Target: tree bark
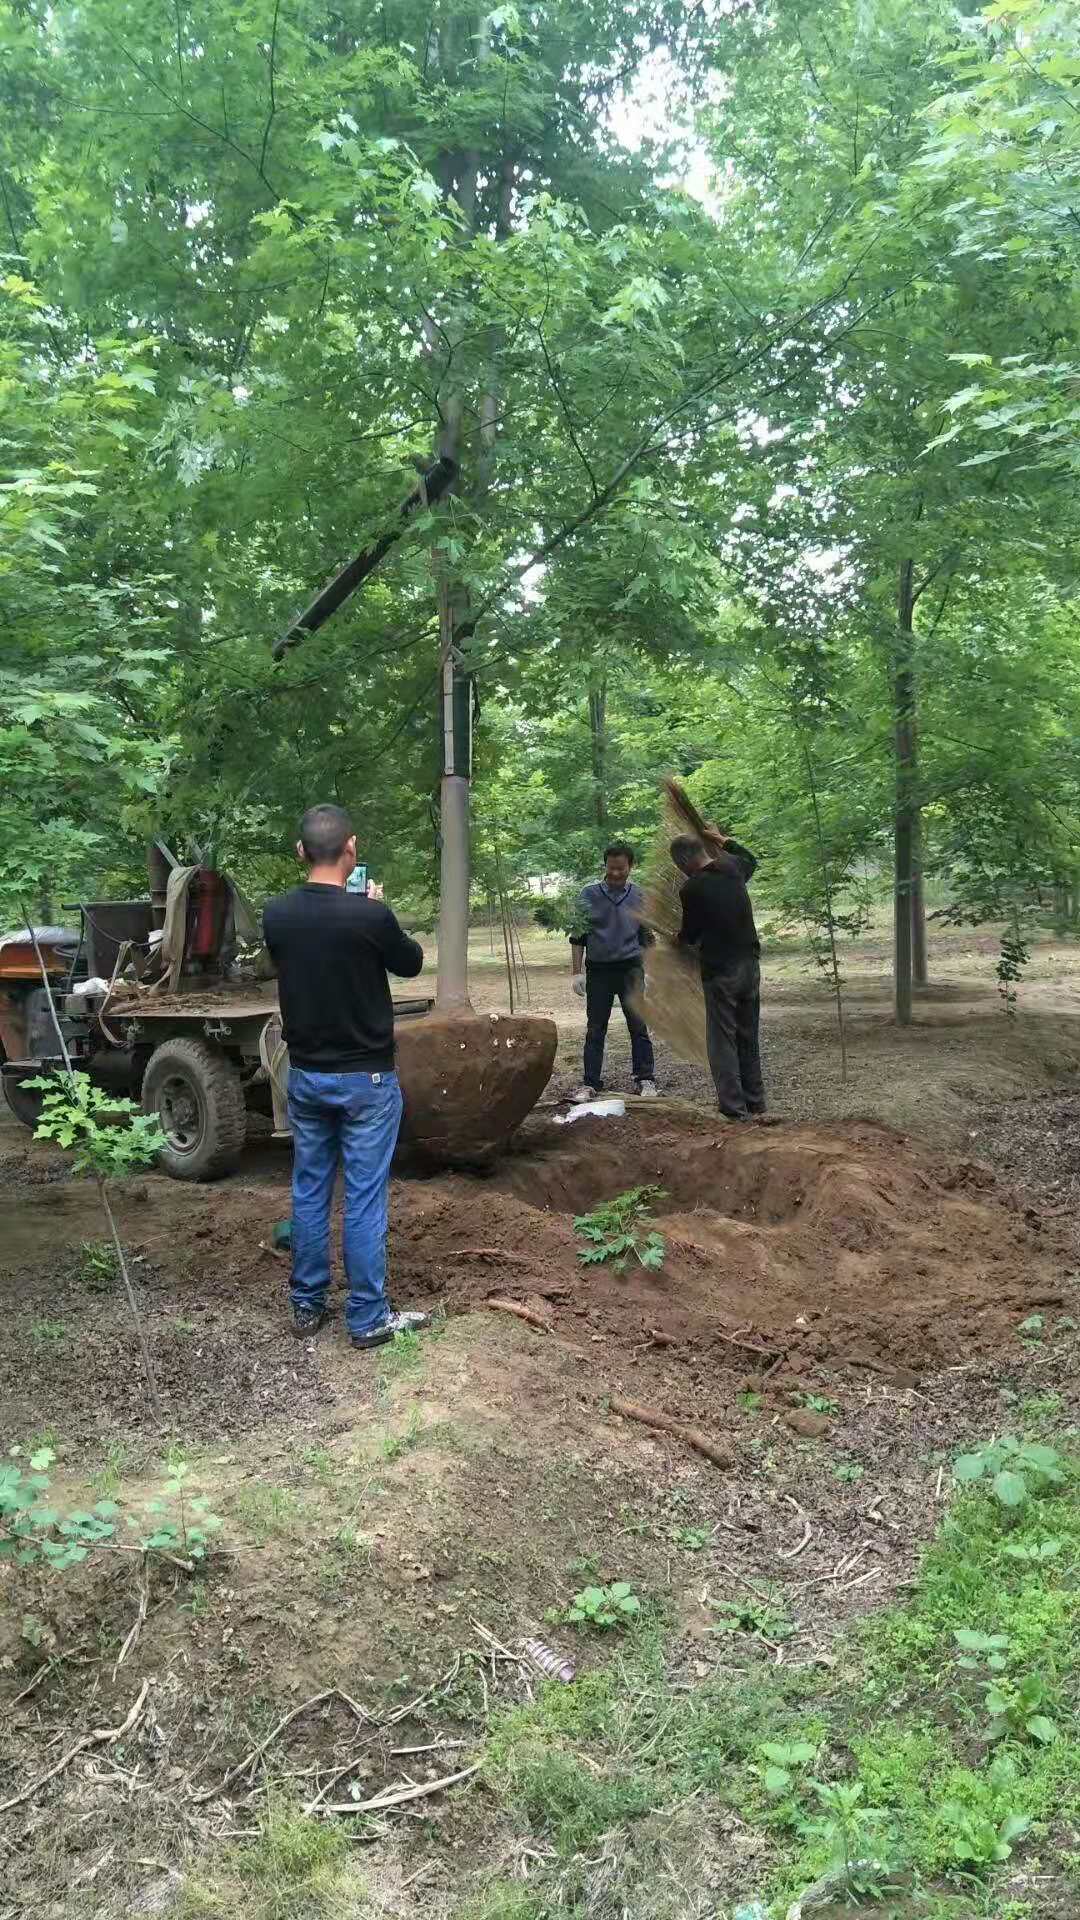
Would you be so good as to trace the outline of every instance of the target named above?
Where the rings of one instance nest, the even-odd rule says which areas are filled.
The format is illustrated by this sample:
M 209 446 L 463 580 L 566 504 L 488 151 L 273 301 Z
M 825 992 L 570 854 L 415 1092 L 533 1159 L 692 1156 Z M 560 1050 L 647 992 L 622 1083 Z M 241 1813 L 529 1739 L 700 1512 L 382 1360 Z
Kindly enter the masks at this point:
M 591 674 L 588 699 L 591 763 L 595 825 L 602 830 L 606 829 L 608 818 L 606 782 L 606 703 L 607 687 L 606 674 L 601 671 Z
M 898 1025 L 911 1024 L 913 997 L 913 889 L 917 831 L 914 639 L 914 561 L 910 557 L 900 562 L 893 681 L 895 769 L 894 865 L 894 1008 Z
M 436 1003 L 441 1010 L 450 1012 L 468 1009 L 468 951 L 470 868 L 471 685 L 458 668 L 456 645 L 456 598 L 450 583 L 443 578 L 439 587 L 440 619 L 440 707 L 442 770 L 440 786 L 440 893 Z
M 929 985 L 927 939 L 922 852 L 922 831 L 921 812 L 916 795 L 914 811 L 915 821 L 911 902 L 912 926 L 912 960 L 913 980 L 915 987 L 925 990 Z M 917 739 L 913 725 L 913 734 L 917 758 Z

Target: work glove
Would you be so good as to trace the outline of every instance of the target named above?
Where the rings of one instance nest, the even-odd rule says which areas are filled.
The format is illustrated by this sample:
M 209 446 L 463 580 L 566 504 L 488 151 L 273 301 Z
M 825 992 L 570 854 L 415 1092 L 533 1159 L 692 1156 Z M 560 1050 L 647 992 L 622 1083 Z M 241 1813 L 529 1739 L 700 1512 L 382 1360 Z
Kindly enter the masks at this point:
M 586 983 L 584 974 L 580 973 L 572 977 L 571 987 L 574 994 L 579 998 L 585 998 L 586 994 Z

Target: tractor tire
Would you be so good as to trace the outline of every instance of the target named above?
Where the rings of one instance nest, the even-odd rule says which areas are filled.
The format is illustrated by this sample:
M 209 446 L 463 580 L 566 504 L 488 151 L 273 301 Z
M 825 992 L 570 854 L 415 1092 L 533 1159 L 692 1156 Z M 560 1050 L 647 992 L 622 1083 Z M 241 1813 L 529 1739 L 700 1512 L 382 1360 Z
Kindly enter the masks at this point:
M 31 1130 L 35 1129 L 41 1116 L 44 1095 L 42 1090 L 28 1087 L 23 1080 L 6 1073 L 3 1077 L 3 1090 L 7 1105 L 18 1122 Z M 26 1078 L 38 1077 L 35 1072 Z
M 158 1157 L 159 1168 L 175 1179 L 197 1181 L 214 1179 L 234 1169 L 246 1140 L 245 1098 L 237 1069 L 220 1049 L 204 1040 L 184 1037 L 165 1040 L 152 1053 L 142 1081 L 143 1111 L 158 1118 L 167 1140 Z

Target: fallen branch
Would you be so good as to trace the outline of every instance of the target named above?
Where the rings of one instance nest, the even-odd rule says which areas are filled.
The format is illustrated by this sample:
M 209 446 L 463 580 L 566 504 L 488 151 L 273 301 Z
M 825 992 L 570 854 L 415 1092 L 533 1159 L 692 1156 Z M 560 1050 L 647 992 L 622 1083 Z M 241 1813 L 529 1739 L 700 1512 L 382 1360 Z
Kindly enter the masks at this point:
M 728 1335 L 718 1331 L 717 1337 L 724 1343 L 750 1354 L 760 1360 L 767 1360 L 773 1362 L 783 1355 L 778 1355 L 777 1349 L 771 1346 L 761 1347 L 734 1335 Z
M 538 1330 L 548 1334 L 551 1330 L 550 1322 L 535 1310 L 520 1303 L 497 1297 L 487 1298 L 485 1303 L 488 1309 L 508 1313 L 519 1318 Z
M 733 1457 L 727 1449 L 697 1428 L 686 1425 L 663 1413 L 643 1407 L 621 1398 L 611 1398 L 611 1410 L 626 1419 L 636 1421 L 658 1431 L 668 1433 L 711 1460 L 717 1466 L 727 1468 L 733 1464 Z
M 229 1770 L 218 1784 L 193 1797 L 193 1804 L 202 1804 L 214 1798 L 250 1770 L 267 1749 L 274 1743 L 291 1723 L 305 1712 L 339 1695 L 337 1687 L 330 1687 L 301 1703 L 280 1720 L 267 1736 L 240 1761 Z
M 64 1660 L 81 1651 L 85 1643 L 75 1643 L 74 1645 L 53 1655 L 40 1667 L 27 1685 L 13 1699 L 8 1705 L 7 1712 L 11 1710 L 34 1691 L 54 1668 Z
M 430 1687 L 410 1701 L 401 1705 L 382 1721 L 375 1718 L 339 1689 L 333 1690 L 349 1704 L 358 1717 L 369 1721 L 373 1732 L 392 1726 L 409 1717 L 434 1694 L 452 1687 L 460 1669 L 461 1657 L 458 1653 L 449 1671 Z M 309 1817 L 319 1808 L 336 1785 L 359 1765 L 363 1754 L 357 1751 L 345 1764 L 336 1770 L 303 1809 L 305 1815 Z
M 529 1256 L 494 1247 L 484 1247 L 469 1247 L 448 1251 L 441 1257 L 448 1259 L 472 1257 L 481 1258 L 494 1258 L 520 1264 L 530 1265 L 532 1262 Z
M 149 1690 L 149 1680 L 144 1680 L 138 1695 L 122 1724 L 114 1728 L 96 1729 L 76 1742 L 54 1766 L 27 1787 L 0 1805 L 0 1814 L 8 1812 L 36 1795 L 39 1790 L 63 1771 L 79 1754 L 96 1745 L 111 1745 L 117 1743 L 133 1730 L 144 1710 Z
M 812 1530 L 809 1520 L 799 1505 L 791 1495 L 784 1495 L 785 1500 L 795 1511 L 802 1521 L 804 1528 L 803 1536 L 793 1548 L 786 1550 L 779 1550 L 779 1557 L 787 1559 L 793 1559 L 802 1553 L 812 1537 Z
M 139 1599 L 136 1617 L 119 1651 L 113 1670 L 114 1681 L 121 1665 L 137 1643 L 147 1616 L 149 1597 L 149 1577 L 145 1554 L 139 1570 Z
M 326 1813 L 347 1814 L 382 1811 L 444 1790 L 472 1776 L 479 1770 L 483 1762 L 479 1761 L 455 1773 L 431 1782 L 387 1790 L 366 1801 L 353 1803 L 335 1803 L 323 1806 Z

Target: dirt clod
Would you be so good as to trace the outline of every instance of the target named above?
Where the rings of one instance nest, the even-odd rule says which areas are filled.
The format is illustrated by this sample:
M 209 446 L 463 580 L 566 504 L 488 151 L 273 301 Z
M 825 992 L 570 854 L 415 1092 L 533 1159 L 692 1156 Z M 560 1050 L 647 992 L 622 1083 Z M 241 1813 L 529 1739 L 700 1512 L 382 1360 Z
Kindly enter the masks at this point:
M 785 1423 L 792 1432 L 803 1438 L 822 1438 L 831 1430 L 832 1422 L 828 1414 L 808 1409 L 791 1409 L 784 1416 Z

